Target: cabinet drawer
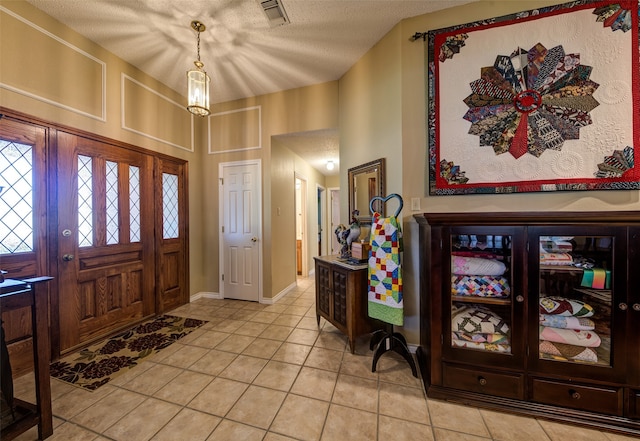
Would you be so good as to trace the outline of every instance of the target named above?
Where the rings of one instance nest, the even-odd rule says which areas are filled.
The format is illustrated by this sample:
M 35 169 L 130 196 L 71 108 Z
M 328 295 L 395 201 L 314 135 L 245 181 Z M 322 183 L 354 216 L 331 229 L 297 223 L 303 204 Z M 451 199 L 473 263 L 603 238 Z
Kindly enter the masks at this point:
M 593 386 L 581 385 L 538 379 L 533 379 L 532 386 L 532 400 L 541 403 L 613 415 L 622 415 L 622 410 L 623 396 L 621 388 L 598 386 Z
M 632 418 L 640 418 L 640 390 L 631 389 L 629 392 L 630 397 L 629 398 L 629 409 L 628 416 Z
M 443 373 L 443 385 L 446 387 L 514 399 L 524 399 L 524 378 L 522 374 L 513 374 L 464 368 L 444 364 Z

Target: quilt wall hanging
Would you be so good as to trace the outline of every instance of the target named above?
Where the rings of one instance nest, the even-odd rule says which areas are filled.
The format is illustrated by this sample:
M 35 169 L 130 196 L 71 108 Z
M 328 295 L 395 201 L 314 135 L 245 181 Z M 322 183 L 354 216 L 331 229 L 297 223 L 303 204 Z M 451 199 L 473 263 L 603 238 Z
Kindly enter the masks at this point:
M 530 192 L 572 190 L 628 190 L 640 188 L 640 171 L 637 164 L 640 145 L 640 125 L 639 0 L 603 1 L 578 0 L 568 3 L 426 32 L 429 191 L 431 195 Z

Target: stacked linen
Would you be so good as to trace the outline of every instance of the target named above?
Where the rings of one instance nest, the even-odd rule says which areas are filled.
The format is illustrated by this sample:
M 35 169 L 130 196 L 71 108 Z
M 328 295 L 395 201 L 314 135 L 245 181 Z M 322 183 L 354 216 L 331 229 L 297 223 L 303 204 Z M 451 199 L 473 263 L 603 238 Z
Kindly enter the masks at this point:
M 509 353 L 511 350 L 509 336 L 510 329 L 507 323 L 500 317 L 488 308 L 477 305 L 458 305 L 454 304 L 452 307 L 452 346 L 470 349 L 477 349 L 487 351 Z
M 595 349 L 601 345 L 601 337 L 594 331 L 595 323 L 591 318 L 594 314 L 593 307 L 581 301 L 559 297 L 545 297 L 540 299 L 539 304 L 540 323 L 539 330 L 539 350 L 541 358 L 547 358 L 566 361 L 578 361 L 596 363 L 598 359 Z
M 500 260 L 457 255 L 453 255 L 451 259 L 452 274 L 451 287 L 451 294 L 455 296 L 469 296 L 486 297 L 505 298 L 510 295 L 510 289 L 508 281 L 503 275 L 506 270 L 505 264 Z
M 539 241 L 540 243 L 540 264 L 545 265 L 570 265 L 573 263 L 573 259 L 572 255 L 573 247 L 572 243 L 573 237 L 557 237 L 541 236 Z

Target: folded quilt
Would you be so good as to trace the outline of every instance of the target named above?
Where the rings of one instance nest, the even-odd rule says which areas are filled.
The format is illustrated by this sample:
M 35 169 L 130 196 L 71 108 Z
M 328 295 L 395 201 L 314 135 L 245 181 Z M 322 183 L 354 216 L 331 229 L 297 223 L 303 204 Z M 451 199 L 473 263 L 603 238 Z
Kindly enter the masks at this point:
M 595 322 L 589 318 L 569 316 L 546 314 L 540 314 L 540 325 L 549 327 L 579 330 L 595 330 Z
M 540 265 L 570 265 L 574 262 L 571 254 L 567 253 L 555 253 L 543 252 L 541 249 L 540 256 Z
M 475 275 L 496 276 L 500 276 L 504 274 L 506 267 L 504 263 L 497 260 L 472 257 L 466 257 L 453 255 L 451 258 L 451 262 L 452 274 L 461 275 Z
M 561 343 L 584 347 L 597 347 L 601 345 L 601 340 L 598 334 L 593 331 L 566 329 L 554 328 L 543 326 L 539 326 L 539 339 L 557 343 Z
M 539 347 L 539 351 L 544 358 L 551 358 L 559 360 L 580 361 L 596 363 L 598 360 L 595 350 L 589 347 L 585 347 L 552 342 L 550 341 L 540 341 Z
M 493 297 L 504 298 L 510 296 L 510 288 L 507 279 L 503 277 L 464 275 L 452 275 L 451 295 L 468 296 Z
M 569 299 L 561 297 L 542 297 L 539 301 L 539 314 L 547 314 L 567 316 L 586 317 L 591 317 L 594 313 L 593 307 L 581 301 L 573 299 Z
M 509 326 L 503 319 L 488 309 L 480 306 L 467 306 L 469 305 L 458 306 L 452 305 L 452 331 L 464 332 L 474 334 L 480 333 L 489 334 L 493 334 L 497 333 L 505 335 L 509 335 Z
M 511 353 L 511 348 L 509 344 L 480 343 L 472 342 L 461 340 L 452 339 L 452 346 L 461 348 L 482 350 L 492 352 L 507 353 Z
M 478 343 L 506 344 L 509 344 L 509 340 L 507 336 L 503 334 L 495 333 L 471 333 L 455 331 L 452 334 L 452 339 L 463 341 L 466 341 Z

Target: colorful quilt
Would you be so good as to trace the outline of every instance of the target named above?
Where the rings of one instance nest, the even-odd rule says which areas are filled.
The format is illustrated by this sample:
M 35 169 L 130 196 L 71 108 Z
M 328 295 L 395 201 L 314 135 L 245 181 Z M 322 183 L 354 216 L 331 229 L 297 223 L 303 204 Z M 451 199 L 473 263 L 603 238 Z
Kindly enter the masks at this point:
M 510 287 L 506 278 L 502 277 L 465 275 L 452 275 L 451 295 L 488 297 L 505 298 L 510 296 Z
M 456 331 L 452 332 L 452 339 L 456 340 L 465 341 L 476 343 L 506 344 L 509 344 L 509 340 L 507 336 L 503 334 L 497 333 L 471 333 Z
M 540 340 L 544 340 L 552 342 L 584 347 L 599 347 L 601 343 L 601 339 L 598 334 L 593 331 L 553 328 L 544 326 L 539 326 L 539 336 Z
M 465 257 L 457 255 L 453 255 L 451 258 L 451 273 L 457 275 L 473 275 L 496 276 L 502 276 L 506 270 L 505 264 L 497 260 L 469 257 Z
M 590 348 L 541 340 L 539 346 L 539 351 L 543 359 L 544 358 L 549 358 L 562 361 L 581 361 L 595 363 L 598 361 L 597 355 L 594 349 Z
M 588 318 L 558 315 L 544 314 L 540 314 L 540 325 L 556 328 L 583 330 L 595 330 L 595 322 Z
M 402 279 L 400 255 L 402 245 L 401 238 L 401 229 L 396 217 L 382 218 L 379 213 L 374 213 L 370 237 L 371 249 L 368 262 L 368 316 L 395 325 L 402 326 L 404 321 L 403 306 Z
M 472 334 L 476 333 L 491 334 L 499 333 L 508 336 L 509 334 L 509 326 L 504 320 L 489 309 L 481 306 L 470 306 L 464 305 L 459 307 L 454 305 L 452 308 L 452 331 L 464 332 Z
M 594 315 L 594 310 L 592 306 L 582 301 L 560 297 L 542 297 L 539 301 L 539 314 L 546 314 L 581 317 L 590 317 Z
M 462 348 L 469 349 L 473 349 L 487 351 L 491 352 L 508 353 L 512 352 L 509 343 L 503 344 L 488 343 L 468 342 L 470 341 L 452 339 L 452 346 Z

